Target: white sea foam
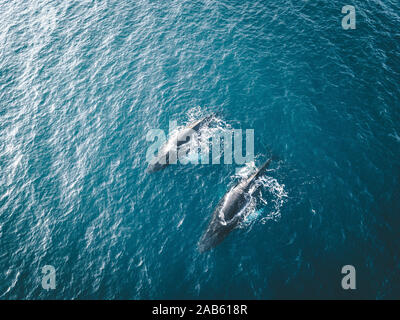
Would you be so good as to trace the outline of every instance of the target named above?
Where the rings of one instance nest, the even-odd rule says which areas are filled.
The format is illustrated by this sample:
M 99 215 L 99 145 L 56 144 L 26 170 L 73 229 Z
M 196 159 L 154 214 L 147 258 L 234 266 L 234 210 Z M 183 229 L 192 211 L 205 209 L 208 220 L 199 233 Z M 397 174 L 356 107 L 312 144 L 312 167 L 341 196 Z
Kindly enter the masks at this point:
M 203 126 L 199 129 L 198 134 L 193 136 L 189 142 L 182 147 L 188 152 L 181 158 L 183 163 L 213 164 L 223 162 L 221 158 L 223 155 L 223 140 L 220 139 L 223 135 L 232 132 L 232 127 L 218 116 L 214 115 L 208 125 Z M 196 107 L 189 110 L 187 114 L 187 120 L 184 125 L 178 127 L 172 134 L 174 134 L 195 121 L 196 121 L 210 115 L 211 114 L 204 111 L 199 107 Z M 213 144 L 219 146 L 220 152 L 215 152 L 213 149 Z
M 271 219 L 276 220 L 280 218 L 281 214 L 281 209 L 287 199 L 288 195 L 285 189 L 285 185 L 278 182 L 278 180 L 268 175 L 268 172 L 273 170 L 267 170 L 267 174 L 262 175 L 257 178 L 247 194 L 248 202 L 241 214 L 244 214 L 245 219 L 242 225 L 245 226 L 258 220 L 264 223 Z M 234 177 L 235 180 L 240 180 L 248 178 L 252 174 L 256 172 L 257 168 L 254 162 L 244 164 L 244 166 L 236 169 L 236 174 Z

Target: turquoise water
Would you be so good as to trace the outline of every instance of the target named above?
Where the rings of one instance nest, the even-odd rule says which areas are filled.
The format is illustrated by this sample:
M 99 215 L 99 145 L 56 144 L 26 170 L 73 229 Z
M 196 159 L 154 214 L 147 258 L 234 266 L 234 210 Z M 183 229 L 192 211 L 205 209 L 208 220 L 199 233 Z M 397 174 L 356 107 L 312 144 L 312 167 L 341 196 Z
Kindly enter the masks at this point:
M 265 299 L 286 298 L 398 298 L 400 293 L 400 188 L 400 91 L 400 5 L 398 1 L 358 0 L 347 3 L 336 1 L 226 1 L 27 1 L 0 1 L 0 299 L 92 299 L 223 298 Z M 145 154 L 150 144 L 145 138 L 146 131 L 155 128 L 167 130 L 170 119 L 183 124 L 212 112 L 218 113 L 222 126 L 254 130 L 256 159 L 252 165 L 175 165 L 155 174 L 146 174 Z M 254 212 L 213 251 L 200 255 L 196 246 L 220 198 L 247 172 L 264 161 L 269 148 L 280 157 L 263 178 L 254 197 Z M 342 265 L 354 265 L 357 271 L 357 290 L 344 291 L 341 287 Z M 356 6 L 357 26 L 356 30 L 343 30 L 341 9 L 346 3 Z M 43 265 L 53 265 L 56 270 L 56 290 L 45 291 L 41 286 Z

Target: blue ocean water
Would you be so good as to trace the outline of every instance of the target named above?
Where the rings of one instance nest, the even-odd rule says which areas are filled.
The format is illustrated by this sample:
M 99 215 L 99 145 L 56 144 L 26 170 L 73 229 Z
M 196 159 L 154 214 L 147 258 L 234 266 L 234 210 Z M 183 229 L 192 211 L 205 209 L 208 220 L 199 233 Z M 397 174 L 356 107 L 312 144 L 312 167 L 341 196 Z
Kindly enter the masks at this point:
M 400 4 L 397 0 L 309 1 L 280 0 L 118 1 L 35 1 L 16 0 L 0 2 L 0 299 L 212 299 L 343 298 L 393 299 L 400 297 L 400 90 Z M 196 246 L 219 200 L 247 169 L 244 165 L 176 165 L 154 174 L 146 174 L 146 133 L 153 128 L 168 130 L 169 120 L 176 120 L 181 124 L 216 111 L 224 124 L 234 128 L 255 129 L 256 167 L 265 160 L 267 146 L 279 157 L 265 176 L 258 199 L 263 199 L 246 222 L 211 252 L 200 254 Z M 343 265 L 353 265 L 357 272 L 357 289 L 344 291 L 341 286 Z M 348 3 L 356 7 L 357 26 L 355 30 L 343 30 L 341 8 Z M 47 291 L 41 287 L 43 265 L 53 265 L 56 270 L 56 289 Z

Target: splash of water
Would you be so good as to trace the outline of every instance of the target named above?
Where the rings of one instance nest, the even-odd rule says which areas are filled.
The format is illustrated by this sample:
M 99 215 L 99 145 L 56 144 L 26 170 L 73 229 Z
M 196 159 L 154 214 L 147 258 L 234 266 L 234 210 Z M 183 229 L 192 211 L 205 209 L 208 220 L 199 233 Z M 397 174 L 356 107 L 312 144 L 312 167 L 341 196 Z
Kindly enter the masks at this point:
M 232 131 L 232 127 L 228 123 L 217 116 L 213 116 L 211 122 L 207 125 L 201 127 L 196 135 L 193 135 L 188 143 L 182 146 L 182 151 L 180 159 L 184 163 L 204 164 L 219 163 L 223 154 L 223 140 L 220 139 L 221 136 Z M 187 115 L 188 120 L 184 126 L 180 126 L 175 130 L 175 134 L 193 122 L 210 115 L 208 114 L 199 107 L 196 107 L 189 110 Z M 221 152 L 217 153 L 213 152 L 211 145 L 217 142 L 219 144 L 219 148 Z
M 281 209 L 288 197 L 288 194 L 285 189 L 285 185 L 278 182 L 278 180 L 270 176 L 263 174 L 265 175 L 260 176 L 251 187 L 247 195 L 248 201 L 244 209 L 243 214 L 245 218 L 242 224 L 245 227 L 254 222 L 260 220 L 263 224 L 270 220 L 278 220 L 281 215 Z M 258 169 L 253 161 L 244 165 L 244 166 L 236 169 L 235 179 L 246 179 Z

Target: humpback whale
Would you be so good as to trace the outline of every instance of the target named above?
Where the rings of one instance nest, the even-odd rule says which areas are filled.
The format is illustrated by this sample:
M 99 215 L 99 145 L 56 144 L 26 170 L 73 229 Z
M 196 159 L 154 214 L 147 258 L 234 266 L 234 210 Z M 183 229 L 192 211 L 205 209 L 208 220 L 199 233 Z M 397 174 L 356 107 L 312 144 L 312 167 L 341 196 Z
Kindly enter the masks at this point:
M 221 243 L 224 239 L 244 218 L 242 209 L 244 209 L 247 202 L 246 195 L 254 182 L 268 167 L 272 160 L 272 158 L 270 158 L 252 175 L 249 178 L 245 179 L 239 183 L 224 195 L 215 209 L 207 229 L 199 241 L 198 246 L 199 251 L 202 252 L 209 250 Z
M 183 145 L 189 142 L 193 135 L 199 131 L 201 127 L 208 123 L 213 117 L 213 115 L 210 115 L 199 120 L 193 122 L 189 125 L 180 131 L 174 136 L 169 138 L 168 140 L 159 150 L 157 157 L 151 161 L 147 169 L 148 172 L 155 172 L 163 169 L 169 165 L 171 161 L 172 162 L 176 161 L 179 149 Z M 170 158 L 172 155 L 172 159 Z

